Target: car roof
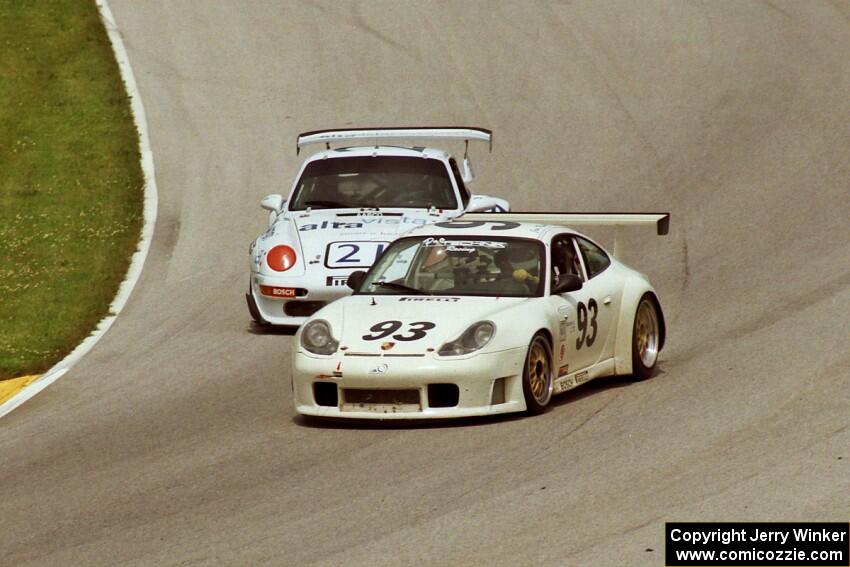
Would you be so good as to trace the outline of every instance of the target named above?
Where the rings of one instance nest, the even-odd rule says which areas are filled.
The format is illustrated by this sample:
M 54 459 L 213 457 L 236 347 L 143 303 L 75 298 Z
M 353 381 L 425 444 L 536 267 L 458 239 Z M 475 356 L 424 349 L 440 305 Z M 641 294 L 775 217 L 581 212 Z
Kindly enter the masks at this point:
M 459 220 L 461 221 L 449 221 L 418 226 L 410 230 L 406 235 L 413 236 L 434 236 L 438 237 L 453 236 L 474 236 L 479 239 L 483 236 L 521 238 L 529 238 L 544 241 L 555 233 L 581 234 L 561 226 L 542 224 L 506 222 L 474 222 Z
M 387 156 L 420 157 L 438 159 L 448 159 L 451 155 L 444 150 L 440 149 L 420 146 L 404 146 L 373 145 L 369 146 L 362 146 L 342 147 L 323 150 L 311 155 L 307 160 L 308 162 L 320 159 L 371 156 Z

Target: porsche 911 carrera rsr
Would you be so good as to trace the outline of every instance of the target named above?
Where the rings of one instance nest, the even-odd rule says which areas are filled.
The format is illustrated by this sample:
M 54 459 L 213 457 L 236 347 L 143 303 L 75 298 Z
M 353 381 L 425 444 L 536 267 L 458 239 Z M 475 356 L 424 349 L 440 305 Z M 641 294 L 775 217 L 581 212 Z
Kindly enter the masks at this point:
M 467 186 L 474 178 L 467 154 L 463 156 L 462 172 L 453 156 L 442 150 L 427 147 L 378 145 L 392 139 L 452 140 L 492 142 L 491 131 L 478 128 L 385 128 L 307 132 L 298 136 L 297 149 L 312 144 L 325 144 L 326 148 L 305 161 L 297 177 L 288 200 L 277 194 L 266 196 L 260 204 L 269 211 L 269 228 L 250 244 L 250 282 L 246 297 L 251 317 L 260 324 L 298 325 L 327 303 L 350 293 L 345 281 L 352 271 L 368 268 L 399 235 L 417 226 L 448 220 L 467 212 L 509 210 L 508 202 L 499 198 L 472 194 Z M 371 144 L 330 149 L 330 143 L 355 142 Z
M 565 225 L 598 224 L 611 225 L 654 224 L 659 234 L 666 234 L 670 214 L 465 214 L 460 220 L 415 228 L 392 244 L 368 272 L 356 271 L 348 279 L 355 293 L 321 309 L 298 330 L 292 361 L 292 381 L 295 409 L 300 414 L 328 417 L 382 419 L 445 418 L 524 411 L 541 413 L 553 396 L 603 375 L 629 375 L 642 380 L 652 375 L 665 340 L 665 322 L 659 298 L 646 276 L 624 265 L 591 239 Z M 553 224 L 528 224 L 534 219 Z

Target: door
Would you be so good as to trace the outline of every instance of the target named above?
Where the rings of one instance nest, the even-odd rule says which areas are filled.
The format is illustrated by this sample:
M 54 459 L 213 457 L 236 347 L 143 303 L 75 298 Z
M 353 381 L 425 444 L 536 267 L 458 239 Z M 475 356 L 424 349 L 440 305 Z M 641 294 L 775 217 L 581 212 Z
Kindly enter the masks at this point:
M 559 336 L 554 355 L 557 361 L 558 377 L 586 369 L 602 359 L 611 327 L 614 323 L 615 301 L 603 278 L 588 277 L 583 255 L 576 243 L 576 239 L 572 234 L 565 233 L 554 236 L 550 248 L 553 286 L 562 274 L 576 274 L 583 280 L 583 287 L 578 290 L 552 296 L 551 300 L 559 318 Z M 575 381 L 582 382 L 580 374 Z
M 594 358 L 590 365 L 612 357 L 622 293 L 622 287 L 611 266 L 611 260 L 607 253 L 594 243 L 580 236 L 575 236 L 574 241 L 580 253 L 586 279 L 582 291 L 587 291 L 587 324 L 589 328 L 587 337 L 593 336 L 591 351 Z M 582 313 L 578 313 L 578 326 L 582 325 Z

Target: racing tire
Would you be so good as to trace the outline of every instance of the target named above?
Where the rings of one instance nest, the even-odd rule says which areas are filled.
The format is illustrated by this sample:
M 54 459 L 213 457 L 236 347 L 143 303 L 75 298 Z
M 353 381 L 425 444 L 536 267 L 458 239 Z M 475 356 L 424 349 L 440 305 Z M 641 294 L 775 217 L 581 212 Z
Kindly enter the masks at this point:
M 554 384 L 552 362 L 552 350 L 548 340 L 543 333 L 537 333 L 533 338 L 528 349 L 523 370 L 523 391 L 528 413 L 536 416 L 544 412 L 552 397 Z
M 661 347 L 661 327 L 659 313 L 656 303 L 649 294 L 645 294 L 641 299 L 635 314 L 632 339 L 632 358 L 633 370 L 632 379 L 636 381 L 646 380 L 654 375 Z

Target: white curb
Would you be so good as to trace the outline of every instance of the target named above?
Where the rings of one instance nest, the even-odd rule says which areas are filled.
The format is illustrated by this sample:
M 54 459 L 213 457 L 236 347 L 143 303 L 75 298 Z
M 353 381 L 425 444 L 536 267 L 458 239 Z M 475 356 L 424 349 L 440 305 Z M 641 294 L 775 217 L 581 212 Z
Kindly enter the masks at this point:
M 110 314 L 101 320 L 94 331 L 69 354 L 40 377 L 2 404 L 0 404 L 0 418 L 7 414 L 40 392 L 63 375 L 87 353 L 91 350 L 111 326 L 124 307 L 139 278 L 150 247 L 156 220 L 158 199 L 153 158 L 150 143 L 145 112 L 135 78 L 121 37 L 108 4 L 107 0 L 96 0 L 96 4 L 110 40 L 131 104 L 131 109 L 139 135 L 141 159 L 141 166 L 144 178 L 143 228 L 137 250 L 134 254 L 124 280 L 120 285 L 116 296 L 110 306 Z

